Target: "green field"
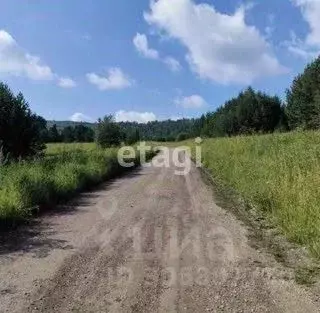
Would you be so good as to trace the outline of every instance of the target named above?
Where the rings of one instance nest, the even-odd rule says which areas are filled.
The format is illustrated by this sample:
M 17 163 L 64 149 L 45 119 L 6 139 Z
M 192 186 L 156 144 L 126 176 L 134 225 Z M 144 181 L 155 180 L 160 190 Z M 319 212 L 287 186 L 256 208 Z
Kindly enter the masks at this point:
M 203 164 L 211 171 L 214 178 L 233 188 L 249 203 L 264 212 L 270 218 L 274 225 L 278 226 L 289 239 L 300 244 L 307 246 L 315 256 L 320 257 L 320 132 L 292 132 L 294 133 L 229 138 L 205 139 L 202 145 Z M 193 141 L 188 143 L 193 146 Z
M 78 192 L 90 186 L 94 185 L 118 174 L 124 170 L 119 164 L 117 158 L 117 148 L 101 149 L 92 144 L 52 144 L 47 147 L 45 158 L 34 161 L 24 161 L 0 167 L 0 222 L 6 224 L 10 224 L 18 219 L 24 218 L 29 216 L 35 211 L 50 207 L 57 203 L 70 198 Z M 138 165 L 138 156 L 134 162 Z
M 51 143 L 46 145 L 46 154 L 49 155 L 53 155 L 60 154 L 64 152 L 84 151 L 93 151 L 97 149 L 97 147 L 96 143 Z

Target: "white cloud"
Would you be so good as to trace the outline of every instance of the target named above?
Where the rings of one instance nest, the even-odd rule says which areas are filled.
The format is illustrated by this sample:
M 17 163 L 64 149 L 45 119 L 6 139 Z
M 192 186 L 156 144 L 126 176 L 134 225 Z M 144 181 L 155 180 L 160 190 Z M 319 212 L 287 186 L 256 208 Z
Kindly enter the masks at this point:
M 285 41 L 284 44 L 287 48 L 290 53 L 298 57 L 308 60 L 315 58 L 319 55 L 319 50 L 315 49 L 313 48 L 315 47 L 310 47 L 306 42 L 297 37 L 295 33 L 291 31 L 291 38 L 289 41 Z
M 293 0 L 294 4 L 295 4 L 300 7 L 302 14 L 304 18 L 308 23 L 310 28 L 310 32 L 306 38 L 306 42 L 307 44 L 315 46 L 320 47 L 320 1 L 318 0 Z
M 113 90 L 111 89 L 118 90 L 123 89 L 129 87 L 133 85 L 133 81 L 125 74 L 124 74 L 120 68 L 112 68 L 108 70 L 108 76 L 104 77 L 105 76 L 100 76 L 95 73 L 88 73 L 86 76 L 88 80 L 91 84 L 95 85 L 101 90 Z
M 169 68 L 172 72 L 177 72 L 181 70 L 181 66 L 179 62 L 174 58 L 169 56 L 164 59 L 164 62 Z
M 201 108 L 207 106 L 207 102 L 199 95 L 190 95 L 192 96 L 185 97 L 181 97 L 174 100 L 175 104 L 178 106 L 180 106 L 187 109 L 194 109 Z
M 191 119 L 191 118 L 190 116 L 180 115 L 176 115 L 178 116 L 173 116 L 169 117 L 170 120 L 175 121 L 181 120 L 184 119 Z
M 0 30 L 0 74 L 14 76 L 22 77 L 26 77 L 32 80 L 41 81 L 56 81 L 59 86 L 66 88 L 66 84 L 70 89 L 71 85 L 71 80 L 75 87 L 75 82 L 68 78 L 60 77 L 52 71 L 52 70 L 48 65 L 44 64 L 38 56 L 32 55 L 25 51 L 9 33 L 4 30 Z
M 275 30 L 275 26 L 274 19 L 275 21 L 275 16 L 274 14 L 270 14 L 267 16 L 267 20 L 268 24 L 265 28 L 265 30 L 266 38 L 271 39 L 273 34 Z
M 147 58 L 154 59 L 159 59 L 159 55 L 158 51 L 153 49 L 149 48 L 148 40 L 146 36 L 146 35 L 138 33 L 137 33 L 133 40 L 134 45 L 138 52 L 142 55 Z
M 121 110 L 115 113 L 115 120 L 118 122 L 123 122 L 127 121 L 132 122 L 145 123 L 149 122 L 154 121 L 156 120 L 156 116 L 154 113 L 150 112 L 143 112 L 127 111 Z
M 147 58 L 157 60 L 161 60 L 160 55 L 158 51 L 149 47 L 148 40 L 145 34 L 143 34 L 137 33 L 133 40 L 133 43 L 137 51 L 143 56 Z M 180 62 L 175 59 L 175 58 L 168 56 L 162 60 L 164 64 L 166 64 L 171 71 L 174 72 L 178 72 L 181 68 Z
M 240 7 L 234 14 L 230 15 L 224 14 L 216 11 L 214 7 L 208 4 L 196 4 L 191 0 L 159 0 L 150 2 L 150 12 L 144 14 L 145 19 L 150 25 L 155 26 L 161 31 L 166 32 L 170 37 L 178 40 L 187 48 L 188 52 L 186 57 L 192 69 L 202 78 L 225 84 L 232 83 L 250 83 L 256 78 L 281 74 L 286 70 L 272 53 L 269 44 L 256 27 L 247 25 L 245 20 L 246 8 Z
M 320 0 L 291 0 L 293 4 L 300 8 L 303 17 L 308 24 L 310 30 L 308 34 L 305 39 L 296 38 L 298 37 L 293 33 L 291 33 L 291 41 L 285 43 L 289 51 L 294 54 L 303 58 L 308 59 L 314 58 L 318 56 L 320 52 Z
M 70 118 L 71 121 L 76 122 L 91 122 L 94 120 L 91 117 L 87 116 L 82 113 L 74 113 Z
M 10 34 L 4 30 L 0 30 L 0 73 L 8 75 L 17 76 L 22 76 L 27 77 L 33 80 L 53 80 L 55 76 L 52 71 L 50 67 L 42 63 L 39 57 L 31 55 L 24 51 Z
M 63 88 L 73 88 L 77 86 L 76 82 L 70 78 L 65 77 L 61 77 L 58 82 L 58 85 Z

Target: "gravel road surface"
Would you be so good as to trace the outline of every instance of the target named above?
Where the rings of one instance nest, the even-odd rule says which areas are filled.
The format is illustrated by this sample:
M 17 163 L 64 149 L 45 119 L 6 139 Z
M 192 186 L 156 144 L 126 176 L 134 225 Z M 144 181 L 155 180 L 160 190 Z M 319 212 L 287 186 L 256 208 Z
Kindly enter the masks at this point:
M 320 303 L 311 291 L 298 285 L 286 274 L 286 270 L 268 254 L 252 248 L 247 240 L 247 228 L 231 214 L 217 205 L 210 186 L 205 184 L 198 169 L 193 164 L 189 173 L 182 176 L 175 174 L 176 167 L 171 161 L 168 167 L 149 166 L 134 170 L 127 175 L 102 185 L 99 190 L 83 194 L 73 202 L 34 220 L 27 226 L 2 236 L 0 244 L 0 312 L 213 312 L 319 312 Z M 164 154 L 160 154 L 154 159 L 159 162 Z

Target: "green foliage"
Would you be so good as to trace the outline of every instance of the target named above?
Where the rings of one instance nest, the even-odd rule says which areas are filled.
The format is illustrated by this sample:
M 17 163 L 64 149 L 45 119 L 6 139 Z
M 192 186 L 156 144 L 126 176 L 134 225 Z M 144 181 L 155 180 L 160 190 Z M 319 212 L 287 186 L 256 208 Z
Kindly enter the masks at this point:
M 56 124 L 55 124 L 51 126 L 48 131 L 47 138 L 47 142 L 51 142 L 56 143 L 61 141 L 61 137 L 58 131 L 57 126 Z
M 64 143 L 79 142 L 92 142 L 94 141 L 95 133 L 93 128 L 91 127 L 86 126 L 82 124 L 75 124 L 75 126 L 70 125 L 63 128 L 59 131 L 57 126 L 58 125 L 54 124 L 47 130 L 47 133 L 45 137 L 46 138 L 46 142 L 51 143 L 66 142 Z
M 127 169 L 121 166 L 117 161 L 117 148 L 101 149 L 92 144 L 54 144 L 49 147 L 48 155 L 44 158 L 31 162 L 19 162 L 0 167 L 0 223 L 10 224 L 12 221 L 30 216 L 34 210 L 53 205 L 60 201 L 67 200 L 78 192 L 88 187 L 97 184 L 122 172 Z M 137 166 L 140 160 L 138 152 L 134 162 Z M 146 158 L 150 158 L 153 154 L 149 153 Z
M 120 126 L 122 134 L 122 139 L 124 139 L 126 143 L 132 143 L 136 142 L 140 140 L 149 141 L 175 141 L 179 133 L 184 132 L 188 134 L 188 137 L 195 137 L 200 135 L 201 126 L 198 121 L 200 119 L 182 119 L 175 121 L 170 120 L 160 121 L 156 121 L 143 124 L 135 122 L 124 122 L 116 123 Z M 67 121 L 48 121 L 49 130 L 55 124 L 59 133 L 63 132 L 64 128 L 69 127 L 76 128 L 79 124 L 89 128 L 94 131 L 98 128 L 96 123 L 83 123 Z M 47 142 L 62 142 L 62 138 L 57 141 L 50 140 Z M 76 142 L 78 141 L 74 140 Z
M 46 153 L 47 156 L 55 155 L 68 152 L 75 152 L 88 151 L 86 152 L 94 151 L 97 149 L 97 145 L 93 142 L 94 143 L 49 143 L 45 146 L 47 146 Z
M 210 170 L 217 181 L 221 181 L 234 188 L 246 201 L 262 211 L 279 227 L 288 238 L 298 243 L 308 246 L 313 253 L 320 258 L 320 180 L 319 176 L 320 168 L 320 132 L 294 132 L 283 134 L 276 134 L 260 136 L 252 136 L 227 138 L 205 139 L 202 145 L 203 164 Z M 194 141 L 190 141 L 190 145 L 194 145 Z
M 120 122 L 119 124 L 124 133 L 125 133 L 126 137 L 130 137 L 137 129 L 139 133 L 140 140 L 151 141 L 175 141 L 175 140 L 179 133 L 183 132 L 188 133 L 188 137 L 193 137 L 195 119 L 182 119 L 175 121 L 170 120 L 149 122 L 145 124 L 141 124 L 134 122 Z
M 80 124 L 81 125 L 76 125 L 74 128 L 74 133 L 75 141 L 78 142 L 93 142 L 95 137 L 95 133 L 93 129 L 84 125 Z
M 178 135 L 176 139 L 176 141 L 183 141 L 189 138 L 189 135 L 187 133 L 183 132 L 179 134 Z
M 27 216 L 32 213 L 29 211 L 36 206 L 45 206 L 70 197 L 75 192 L 79 191 L 89 184 L 101 181 L 103 177 L 109 173 L 110 169 L 107 164 L 117 159 L 116 150 L 103 150 L 97 149 L 94 151 L 82 151 L 81 153 L 74 151 L 62 153 L 49 158 L 47 157 L 41 160 L 33 162 L 21 162 L 0 168 L 0 172 L 2 181 L 0 187 L 0 220 L 14 219 Z
M 38 154 L 44 149 L 43 138 L 43 132 L 46 128 L 46 123 L 44 119 L 32 113 L 28 104 L 20 92 L 16 97 L 6 84 L 0 83 L 0 144 L 2 148 L 2 153 L 14 159 L 22 158 Z
M 132 129 L 130 133 L 128 130 L 128 133 L 124 136 L 126 136 L 125 143 L 129 145 L 135 144 L 136 143 L 140 141 L 140 135 L 139 130 L 137 127 L 136 129 Z
M 119 146 L 124 136 L 119 125 L 114 121 L 113 116 L 109 115 L 110 116 L 105 116 L 103 120 L 99 120 L 98 123 L 96 133 L 96 140 L 97 144 L 104 148 L 109 147 L 115 146 Z
M 299 128 L 306 129 L 315 129 L 319 128 L 319 112 L 320 78 L 320 56 L 317 59 L 306 67 L 303 73 L 297 76 L 294 80 L 289 90 L 287 90 L 287 100 L 286 111 L 288 118 L 288 123 L 291 130 Z
M 243 134 L 264 133 L 269 133 L 274 131 L 280 124 L 283 119 L 283 112 L 280 99 L 277 97 L 272 97 L 260 92 L 256 92 L 250 87 L 235 98 L 228 101 L 214 113 L 208 113 L 204 119 L 203 116 L 201 122 L 203 126 L 201 131 L 203 135 L 211 137 L 230 136 Z

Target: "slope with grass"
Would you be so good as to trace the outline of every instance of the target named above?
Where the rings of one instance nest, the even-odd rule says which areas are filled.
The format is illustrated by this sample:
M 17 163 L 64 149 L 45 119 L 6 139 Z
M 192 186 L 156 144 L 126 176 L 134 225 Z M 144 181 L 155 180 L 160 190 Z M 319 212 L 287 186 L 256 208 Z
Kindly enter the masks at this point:
M 274 225 L 278 226 L 289 239 L 300 244 L 307 246 L 316 257 L 320 258 L 320 132 L 296 132 L 284 134 L 275 134 L 269 135 L 211 139 L 204 140 L 202 147 L 203 164 L 207 167 L 215 179 L 235 189 L 245 201 L 264 212 Z M 194 145 L 190 140 L 189 145 Z
M 126 169 L 119 164 L 117 157 L 118 148 L 101 149 L 92 144 L 53 144 L 48 146 L 45 157 L 34 161 L 23 161 L 0 167 L 0 177 L 1 181 L 0 188 L 0 225 L 9 225 L 18 220 L 29 216 L 35 211 L 52 206 L 57 203 L 68 199 L 80 191 L 90 186 L 98 184 L 104 180 L 119 174 Z M 134 161 L 137 166 L 140 160 L 138 153 Z

